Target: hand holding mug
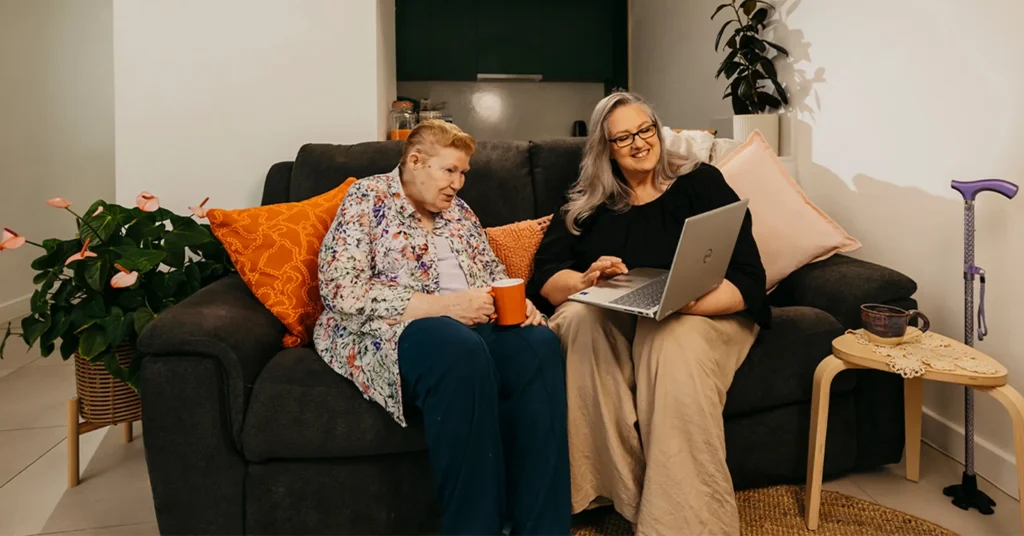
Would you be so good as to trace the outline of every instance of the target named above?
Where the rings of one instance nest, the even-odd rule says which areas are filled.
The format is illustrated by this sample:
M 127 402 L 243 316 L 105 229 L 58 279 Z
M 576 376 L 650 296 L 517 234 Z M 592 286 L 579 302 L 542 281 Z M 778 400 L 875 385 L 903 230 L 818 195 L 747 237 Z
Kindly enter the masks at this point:
M 466 325 L 471 326 L 488 322 L 495 311 L 494 304 L 494 299 L 491 293 L 491 288 L 474 289 L 458 292 L 444 296 L 444 314 Z

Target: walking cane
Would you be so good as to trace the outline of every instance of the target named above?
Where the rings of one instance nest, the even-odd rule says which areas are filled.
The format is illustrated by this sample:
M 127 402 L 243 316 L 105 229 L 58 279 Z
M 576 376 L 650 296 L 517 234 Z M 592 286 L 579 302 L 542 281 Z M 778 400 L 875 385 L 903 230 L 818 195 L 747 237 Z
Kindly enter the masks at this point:
M 1018 186 L 1010 182 L 998 179 L 988 179 L 973 181 L 952 181 L 951 186 L 963 196 L 964 202 L 964 300 L 965 328 L 964 341 L 967 346 L 974 347 L 974 282 L 976 275 L 980 281 L 977 337 L 980 342 L 988 333 L 984 306 L 986 277 L 983 269 L 975 265 L 975 199 L 978 194 L 985 191 L 992 191 L 1011 199 L 1017 194 Z M 965 387 L 965 467 L 960 484 L 948 486 L 943 491 L 945 495 L 953 498 L 952 503 L 963 510 L 975 508 L 985 515 L 991 515 L 994 511 L 995 501 L 977 487 L 977 477 L 974 472 L 974 400 L 972 387 Z

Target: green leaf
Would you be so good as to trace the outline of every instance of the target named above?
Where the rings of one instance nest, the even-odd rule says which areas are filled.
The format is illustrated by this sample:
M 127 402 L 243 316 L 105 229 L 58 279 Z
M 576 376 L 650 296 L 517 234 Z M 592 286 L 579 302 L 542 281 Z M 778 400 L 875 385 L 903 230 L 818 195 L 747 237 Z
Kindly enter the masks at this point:
M 128 335 L 129 325 L 125 323 L 125 316 L 122 310 L 118 307 L 114 306 L 107 317 L 103 319 L 100 323 L 105 328 L 107 339 L 109 342 L 110 346 L 116 346 L 122 342 Z
M 721 39 L 723 36 L 725 31 L 730 24 L 737 22 L 737 21 L 733 19 L 728 21 L 722 26 L 717 35 L 715 42 L 715 50 L 717 51 L 719 48 Z
M 100 295 L 94 295 L 87 298 L 80 303 L 76 309 L 81 307 L 83 312 L 87 317 L 97 319 L 105 317 L 107 313 L 103 297 Z
M 744 34 L 740 40 L 740 48 L 746 49 L 748 48 L 752 48 L 762 53 L 766 52 L 767 49 L 765 43 L 757 37 L 751 34 Z
M 23 341 L 31 348 L 35 343 L 49 327 L 50 321 L 48 316 L 43 319 L 38 318 L 34 314 L 23 318 L 21 322 Z
M 762 91 L 757 91 L 757 98 L 759 102 L 764 104 L 768 107 L 774 109 L 780 108 L 782 105 L 781 101 L 776 97 L 768 92 Z
M 787 95 L 785 90 L 781 84 L 777 79 L 773 78 L 771 81 L 775 89 L 778 96 L 783 104 L 788 105 L 789 103 Z
M 46 293 L 41 289 L 36 289 L 33 294 L 30 300 L 30 309 L 33 314 L 40 315 L 48 313 L 49 309 L 49 301 Z
M 51 295 L 50 300 L 54 305 L 58 305 L 65 306 L 70 305 L 70 301 L 69 297 L 74 289 L 74 283 L 69 280 L 62 280 L 56 291 Z
M 33 260 L 31 264 L 31 268 L 38 271 L 51 270 L 56 268 L 63 267 L 64 263 L 71 255 L 80 251 L 82 247 L 82 243 L 78 238 L 70 240 L 47 239 L 42 243 L 47 253 Z
M 777 79 L 778 75 L 774 65 L 772 61 L 766 58 L 762 57 L 760 61 L 757 62 L 757 64 L 765 74 L 769 80 L 773 80 Z
M 726 3 L 720 4 L 715 10 L 711 17 L 712 21 L 722 10 L 727 8 L 731 6 L 731 3 Z
M 116 262 L 128 270 L 134 270 L 140 273 L 144 273 L 156 267 L 167 255 L 165 252 L 153 249 L 142 249 L 135 246 L 125 246 L 113 248 L 122 257 Z
M 162 243 L 165 253 L 164 264 L 172 268 L 179 269 L 183 269 L 186 258 L 185 244 L 179 241 L 179 239 L 169 234 L 164 239 Z
M 145 302 L 145 294 L 143 290 L 139 289 L 131 289 L 125 291 L 119 296 L 118 301 L 119 305 L 125 310 L 134 310 L 143 306 Z
M 98 355 L 109 347 L 109 342 L 105 329 L 101 326 L 97 325 L 93 325 L 83 332 L 80 339 L 78 351 L 81 356 L 90 359 Z
M 47 278 L 51 276 L 51 272 L 47 271 L 44 271 L 37 274 L 33 277 L 33 284 L 38 285 L 44 282 Z
M 753 13 L 757 6 L 757 0 L 744 0 L 740 5 L 740 9 L 749 17 Z
M 79 261 L 85 263 L 84 274 L 84 278 L 90 287 L 98 292 L 103 292 L 109 277 L 109 266 L 106 259 L 91 259 L 88 261 Z
M 136 208 L 131 211 L 134 217 L 127 227 L 125 235 L 133 240 L 135 244 L 140 244 L 147 240 L 159 240 L 167 230 L 163 223 L 157 223 L 156 219 L 151 213 L 143 213 Z
M 121 366 L 116 356 L 112 353 L 108 352 L 101 357 L 105 368 L 110 375 L 119 380 L 126 383 L 130 381 L 128 370 Z
M 211 233 L 193 220 L 188 219 L 188 223 L 184 223 L 180 226 L 176 227 L 165 235 L 164 240 L 172 239 L 176 242 L 186 246 L 193 246 L 205 243 L 213 238 Z
M 185 282 L 185 275 L 181 272 L 160 272 L 153 275 L 150 281 L 150 288 L 157 298 L 165 299 L 173 297 L 176 293 L 179 285 Z
M 772 42 L 765 40 L 761 41 L 766 45 L 774 49 L 779 53 L 785 56 L 789 56 L 788 50 L 781 46 Z
M 744 67 L 744 64 L 739 62 L 734 61 L 729 63 L 726 67 L 724 72 L 727 78 L 732 78 L 736 74 L 738 70 Z
M 79 342 L 79 337 L 73 333 L 66 333 L 62 338 L 60 349 L 62 359 L 66 360 L 70 358 L 78 348 Z
M 8 340 L 13 334 L 11 328 L 12 323 L 8 322 L 4 337 L 0 343 L 0 359 L 2 359 L 6 345 Z
M 148 325 L 155 317 L 152 312 L 147 309 L 138 309 L 134 315 L 134 325 L 136 334 L 140 336 Z
M 58 309 L 53 314 L 48 328 L 42 335 L 40 339 L 40 343 L 44 349 L 54 343 L 57 339 L 62 337 L 65 330 L 67 330 L 70 324 L 70 316 L 64 309 Z
M 201 275 L 198 266 L 194 263 L 189 265 L 184 269 L 184 273 L 188 290 L 188 296 L 198 291 L 201 287 Z
M 55 345 L 54 341 L 40 341 L 40 353 L 42 357 L 49 357 L 55 349 Z
M 758 26 L 763 26 L 769 14 L 768 8 L 761 8 L 756 10 L 750 18 L 752 23 Z
M 733 34 L 732 36 L 727 42 L 726 46 L 731 49 L 736 49 L 738 43 L 736 34 Z
M 79 233 L 82 238 L 92 238 L 95 243 L 97 235 L 102 242 L 107 243 L 112 236 L 119 233 L 126 220 L 130 221 L 130 213 L 121 206 L 114 204 L 109 204 L 103 201 L 96 201 L 87 211 L 79 224 Z M 96 216 L 91 215 L 101 206 L 105 209 Z

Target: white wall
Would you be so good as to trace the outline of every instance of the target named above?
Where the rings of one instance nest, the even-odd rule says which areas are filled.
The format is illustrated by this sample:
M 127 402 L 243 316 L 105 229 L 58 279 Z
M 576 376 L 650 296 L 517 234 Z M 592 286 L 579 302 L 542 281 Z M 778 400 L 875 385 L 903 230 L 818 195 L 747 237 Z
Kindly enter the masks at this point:
M 212 207 L 234 208 L 258 205 L 267 168 L 277 161 L 293 159 L 299 147 L 306 142 L 350 143 L 380 139 L 380 116 L 386 109 L 378 75 L 380 64 L 390 69 L 394 61 L 378 59 L 377 48 L 394 37 L 378 34 L 378 20 L 394 16 L 379 12 L 377 0 L 114 0 L 114 35 L 117 198 L 123 203 L 132 202 L 139 191 L 148 190 L 162 199 L 164 206 L 179 213 L 208 195 Z
M 1020 88 L 1024 86 L 1024 71 L 1019 56 L 1024 40 L 1016 25 L 1024 16 L 1024 4 L 1016 0 L 993 0 L 966 5 L 953 2 L 895 2 L 880 0 L 853 2 L 816 2 L 789 0 L 778 2 L 784 22 L 775 29 L 776 40 L 793 52 L 793 63 L 779 65 L 792 100 L 787 142 L 798 161 L 798 179 L 811 198 L 865 244 L 857 256 L 899 269 L 919 282 L 918 301 L 937 331 L 960 339 L 963 334 L 962 227 L 963 203 L 949 181 L 997 177 L 1024 184 L 1024 108 Z M 710 107 L 708 95 L 724 90 L 724 82 L 714 80 L 713 33 L 719 26 L 708 19 L 713 6 L 705 6 L 673 21 L 638 20 L 634 24 L 633 57 L 659 56 L 664 74 L 651 67 L 646 76 L 634 75 L 637 89 L 657 96 L 659 110 L 668 109 L 689 122 L 710 121 L 720 110 Z M 1024 331 L 1019 328 L 1024 291 L 1020 268 L 1024 263 L 1024 193 L 1011 201 L 987 193 L 978 200 L 977 263 L 988 271 L 987 312 L 991 335 L 977 347 L 1006 364 L 1013 387 L 1024 390 Z M 1016 497 L 1011 421 L 1003 408 L 985 395 L 976 396 L 977 472 Z M 927 382 L 924 439 L 962 459 L 963 389 Z M 681 14 L 667 2 L 642 1 L 633 5 L 643 5 L 642 20 L 658 17 L 657 2 L 675 19 Z M 673 36 L 710 35 L 702 41 L 671 49 L 649 45 L 666 41 Z M 693 89 L 681 84 L 689 76 L 705 85 Z M 671 93 L 680 103 L 667 105 L 660 98 Z M 659 35 L 639 38 L 641 26 Z
M 673 128 L 694 129 L 714 128 L 726 134 L 730 134 L 732 109 L 728 100 L 720 99 L 727 86 L 723 78 L 716 82 L 713 77 L 724 54 L 717 54 L 714 49 L 714 41 L 718 30 L 727 18 L 724 12 L 713 21 L 709 19 L 718 2 L 683 0 L 633 0 L 630 4 L 630 56 L 631 90 L 643 95 L 657 110 L 662 121 Z
M 377 74 L 378 108 L 377 115 L 378 121 L 377 140 L 386 140 L 390 129 L 388 125 L 388 113 L 391 108 L 391 104 L 397 97 L 396 62 L 396 55 L 395 0 L 377 0 L 377 47 L 376 51 L 377 61 Z
M 63 196 L 74 203 L 73 209 L 83 210 L 98 198 L 112 199 L 114 191 L 112 0 L 4 0 L 0 2 L 0 72 L 4 73 L 0 89 L 0 227 L 8 227 L 36 242 L 51 237 L 71 238 L 76 229 L 71 215 L 46 206 L 46 198 Z M 28 297 L 33 290 L 30 263 L 41 251 L 29 245 L 17 250 L 0 252 L 0 322 L 28 312 Z

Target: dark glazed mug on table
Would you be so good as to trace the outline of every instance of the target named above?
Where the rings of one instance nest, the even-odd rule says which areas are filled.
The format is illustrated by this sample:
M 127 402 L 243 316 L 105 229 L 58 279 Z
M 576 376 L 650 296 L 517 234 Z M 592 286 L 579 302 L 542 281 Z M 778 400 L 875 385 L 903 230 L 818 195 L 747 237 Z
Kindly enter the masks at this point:
M 905 310 L 898 307 L 881 304 L 863 304 L 861 308 L 861 320 L 869 341 L 879 344 L 894 345 L 903 342 L 910 322 L 913 318 L 918 318 L 922 324 L 918 329 L 923 333 L 928 331 L 930 327 L 930 321 L 924 314 L 917 310 Z

